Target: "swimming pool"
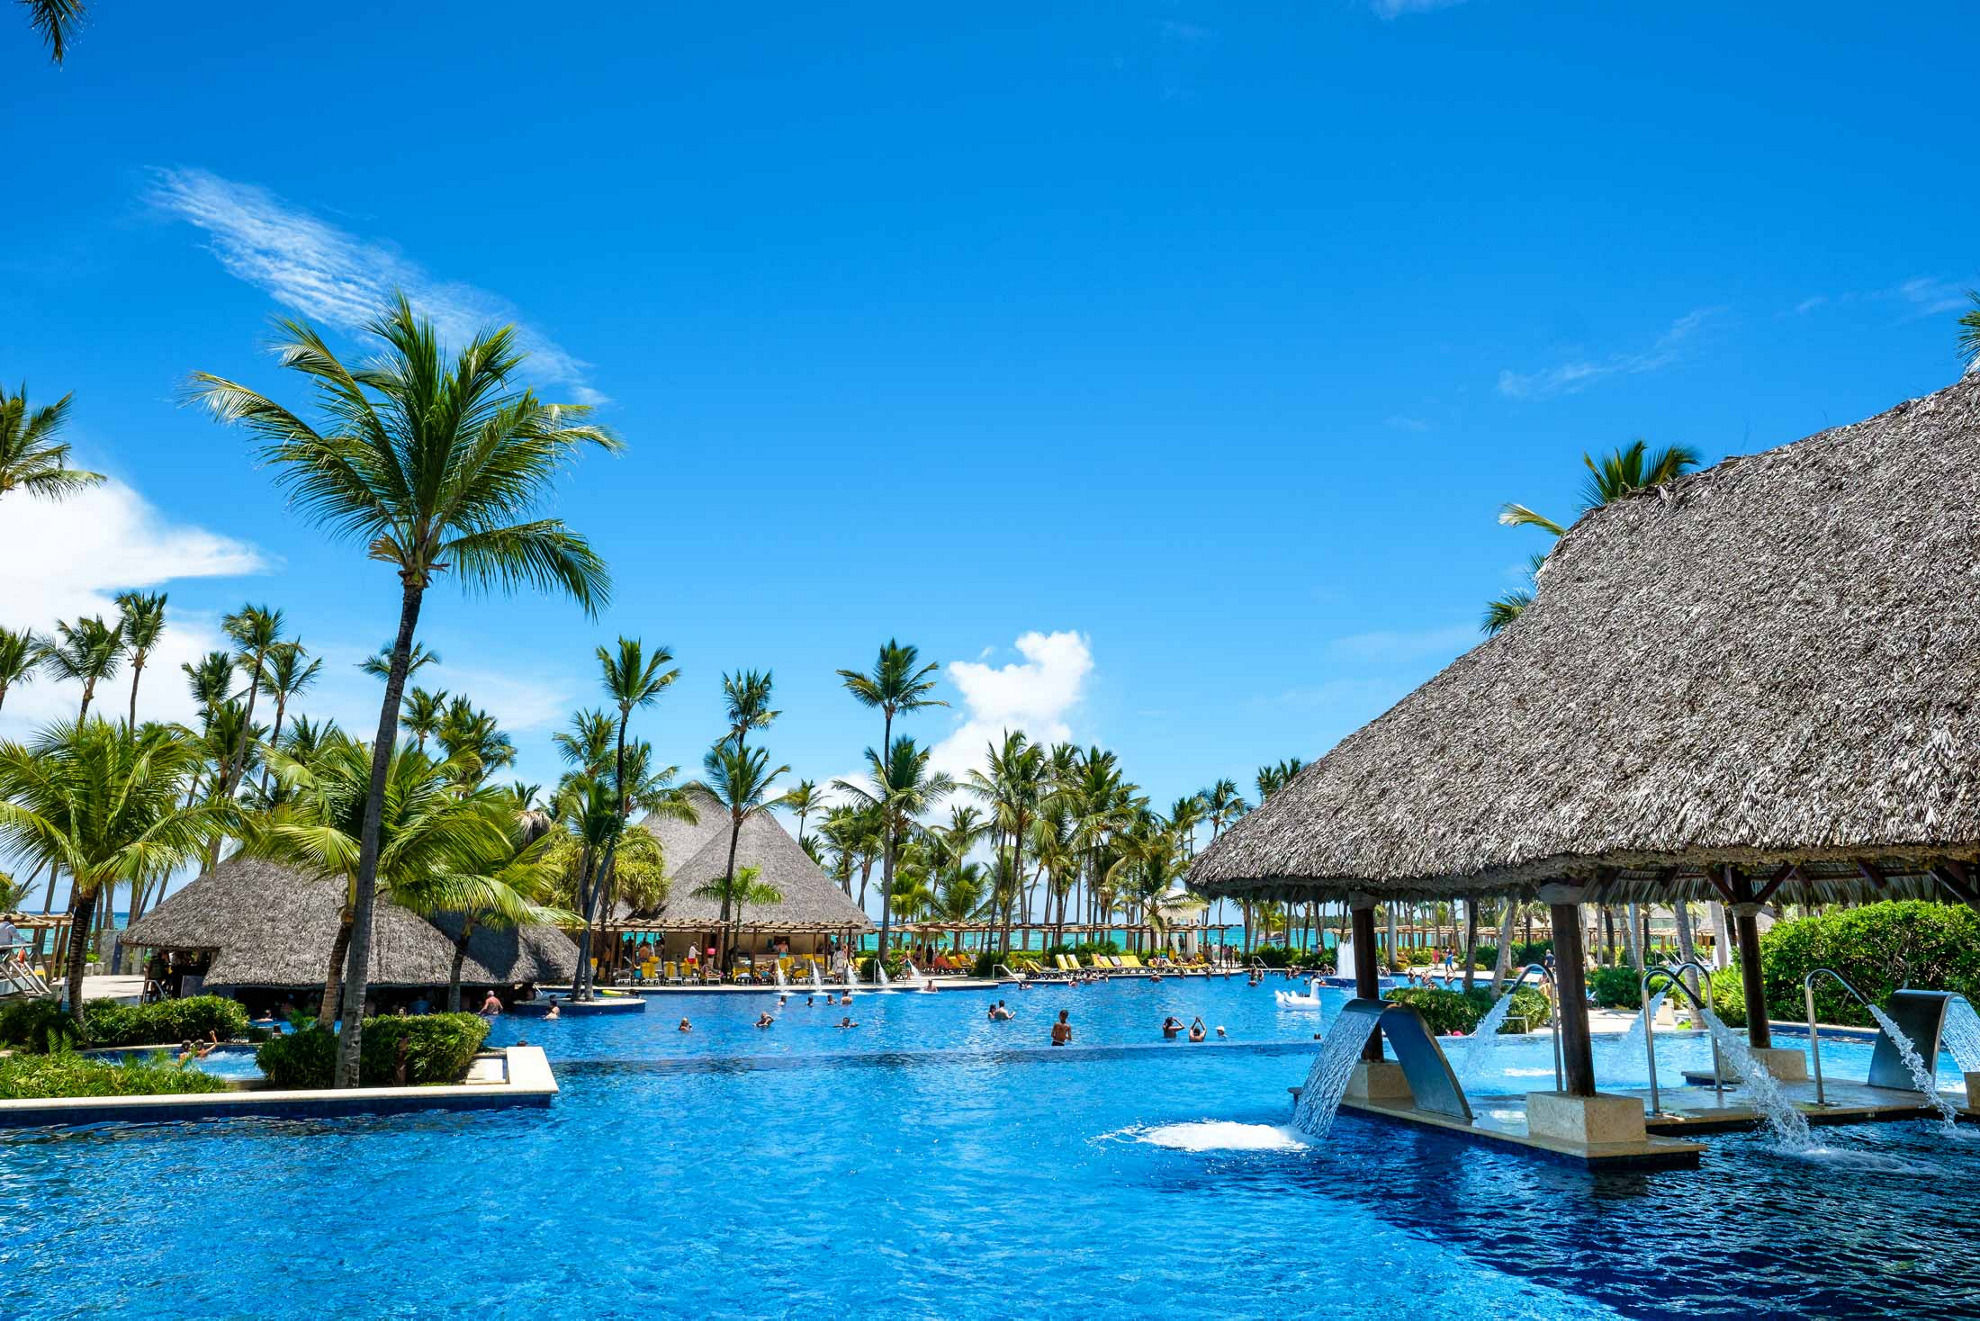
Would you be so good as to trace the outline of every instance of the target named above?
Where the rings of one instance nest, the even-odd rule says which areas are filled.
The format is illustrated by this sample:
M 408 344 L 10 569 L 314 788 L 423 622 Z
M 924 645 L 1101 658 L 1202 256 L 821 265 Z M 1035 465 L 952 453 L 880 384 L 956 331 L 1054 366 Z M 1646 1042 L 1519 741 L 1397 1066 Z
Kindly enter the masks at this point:
M 1591 1175 L 1429 1135 L 1344 1119 L 1321 1147 L 1280 1132 L 1322 1014 L 1279 1010 L 1240 979 L 1002 994 L 1018 1017 L 998 1025 L 982 1017 L 994 994 L 859 996 L 851 1010 L 785 1007 L 772 1029 L 749 1027 L 767 1002 L 757 996 L 664 997 L 636 1018 L 498 1022 L 495 1042 L 525 1038 L 549 1051 L 564 1090 L 553 1109 L 318 1122 L 246 1121 L 0 1135 L 0 1271 L 38 1290 L 36 1316 L 210 1315 L 283 1317 L 852 1315 L 956 1321 L 1046 1315 L 1101 1321 L 1203 1316 L 1354 1317 L 1980 1316 L 1969 1202 L 1980 1151 L 1924 1122 L 1827 1131 L 1828 1155 L 1790 1159 L 1758 1136 L 1717 1137 L 1699 1171 Z M 1550 1048 L 1539 1039 L 1512 1046 L 1490 1088 L 1513 1093 L 1551 1082 Z M 1225 1024 L 1235 1048 L 1160 1042 L 1163 1014 Z M 1840 1042 L 1823 1052 L 1832 1076 L 1863 1076 L 1869 1047 Z M 1659 1040 L 1660 1074 L 1705 1061 L 1703 1043 Z M 1069 1008 L 1077 1044 L 1057 1052 L 1043 1045 L 1050 1016 Z M 850 1011 L 860 1029 L 830 1027 Z
M 243 1081 L 261 1079 L 263 1075 L 256 1061 L 256 1047 L 223 1045 L 214 1048 L 204 1056 L 188 1061 L 188 1066 L 219 1077 Z M 176 1050 L 127 1050 L 112 1052 L 92 1052 L 103 1058 L 137 1062 L 146 1062 L 162 1057 L 168 1061 L 176 1058 Z

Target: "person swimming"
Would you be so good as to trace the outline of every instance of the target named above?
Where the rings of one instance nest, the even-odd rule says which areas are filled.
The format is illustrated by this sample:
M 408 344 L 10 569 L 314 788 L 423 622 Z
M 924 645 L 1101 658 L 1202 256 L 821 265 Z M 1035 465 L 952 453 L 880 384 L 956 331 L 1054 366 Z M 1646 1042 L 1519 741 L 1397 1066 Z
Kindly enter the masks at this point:
M 987 1018 L 991 1021 L 1006 1021 L 1012 1018 L 1011 1012 L 1001 999 L 988 1010 Z
M 1180 1034 L 1183 1029 L 1182 1022 L 1173 1016 L 1168 1016 L 1162 1025 L 1162 1031 L 1165 1038 L 1173 1040 Z
M 677 1031 L 683 1033 L 688 1033 L 692 1031 L 691 1021 L 685 1017 L 680 1020 Z
M 756 1028 L 766 1028 L 772 1026 L 775 1020 L 768 1011 L 764 1011 L 759 1016 L 754 1025 Z
M 848 1016 L 843 1016 L 837 1027 L 841 1029 L 857 1028 L 859 1024 Z
M 1192 1043 L 1200 1043 L 1205 1041 L 1207 1033 L 1200 1016 L 1193 1020 L 1188 1033 L 1188 1040 Z
M 1069 1023 L 1069 1011 L 1062 1009 L 1059 1013 L 1058 1020 L 1052 1025 L 1050 1039 L 1052 1046 L 1064 1046 L 1072 1043 L 1073 1031 Z
M 553 1000 L 550 1004 L 547 1012 L 545 1016 L 545 1021 L 552 1021 L 560 1019 L 560 1006 Z

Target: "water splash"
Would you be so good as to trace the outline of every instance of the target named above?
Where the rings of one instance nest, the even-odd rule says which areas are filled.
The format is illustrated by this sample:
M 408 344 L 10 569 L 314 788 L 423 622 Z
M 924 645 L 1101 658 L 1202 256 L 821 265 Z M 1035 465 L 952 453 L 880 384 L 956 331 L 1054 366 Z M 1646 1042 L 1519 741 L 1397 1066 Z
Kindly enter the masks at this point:
M 1476 1080 L 1486 1077 L 1487 1066 L 1500 1051 L 1499 1031 L 1511 1011 L 1514 994 L 1510 990 L 1500 996 L 1486 1012 L 1467 1039 L 1468 1043 L 1459 1064 L 1457 1075 L 1461 1087 L 1469 1091 Z
M 809 980 L 811 988 L 815 991 L 824 991 L 824 985 L 821 973 L 817 962 L 813 961 L 809 967 Z
M 1323 1137 L 1328 1133 L 1362 1050 L 1375 1025 L 1370 1015 L 1344 1012 L 1337 1016 L 1325 1036 L 1300 1092 L 1293 1119 L 1295 1128 L 1310 1136 Z
M 1953 1057 L 1963 1073 L 1980 1072 L 1980 1016 L 1964 997 L 1955 996 L 1947 1002 L 1942 1029 L 1942 1044 Z M 1969 1102 L 1980 1102 L 1980 1098 L 1969 1098 Z
M 773 963 L 774 984 L 781 989 L 787 988 L 789 984 L 787 975 L 782 965 Z
M 1190 1152 L 1225 1151 L 1302 1151 L 1309 1145 L 1299 1133 L 1289 1127 L 1213 1120 L 1205 1120 L 1125 1130 L 1111 1136 L 1125 1138 L 1139 1143 Z
M 884 990 L 891 987 L 891 982 L 884 965 L 884 961 L 876 958 L 875 963 L 875 979 L 879 987 Z
M 1778 1146 L 1790 1152 L 1801 1153 L 1812 1149 L 1813 1144 L 1807 1119 L 1789 1100 L 1772 1074 L 1753 1056 L 1745 1039 L 1730 1029 L 1710 1010 L 1701 1010 L 1702 1017 L 1723 1058 L 1729 1062 L 1745 1086 L 1745 1098 L 1768 1120 Z
M 1602 1048 L 1602 1067 L 1605 1072 L 1627 1073 L 1634 1062 L 1645 1058 L 1645 1023 L 1655 1021 L 1669 993 L 1668 986 L 1653 995 L 1647 1007 L 1647 1014 L 1640 1011 L 1624 1032 L 1606 1041 Z
M 1938 1091 L 1936 1079 L 1909 1038 L 1883 1010 L 1874 1005 L 1867 1005 L 1868 1010 L 1888 1038 L 1892 1041 L 1918 1089 L 1940 1114 L 1949 1129 L 1957 1126 L 1957 1113 Z

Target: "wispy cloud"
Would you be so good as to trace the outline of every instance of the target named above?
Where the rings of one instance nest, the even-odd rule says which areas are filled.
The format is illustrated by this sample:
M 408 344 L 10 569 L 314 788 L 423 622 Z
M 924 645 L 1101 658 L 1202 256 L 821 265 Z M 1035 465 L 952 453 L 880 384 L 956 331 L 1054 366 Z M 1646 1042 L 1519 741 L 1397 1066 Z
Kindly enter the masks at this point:
M 1677 320 L 1646 349 L 1614 353 L 1601 358 L 1575 358 L 1550 368 L 1527 373 L 1502 370 L 1496 386 L 1501 394 L 1514 399 L 1536 399 L 1574 393 L 1614 376 L 1640 374 L 1660 369 L 1680 360 L 1686 343 L 1704 325 L 1725 310 L 1720 306 L 1694 310 Z
M 1805 315 L 1829 307 L 1842 308 L 1860 304 L 1894 306 L 1902 310 L 1902 321 L 1937 315 L 1970 307 L 1969 285 L 1937 276 L 1918 276 L 1884 288 L 1812 296 L 1799 301 L 1792 310 L 1795 315 Z
M 1370 8 L 1379 17 L 1385 20 L 1391 20 L 1407 14 L 1424 13 L 1450 8 L 1462 4 L 1465 0 L 1370 0 Z
M 1427 420 L 1412 416 L 1397 414 L 1386 417 L 1383 424 L 1390 429 L 1414 432 L 1424 432 L 1430 429 L 1430 424 Z
M 448 343 L 461 344 L 485 327 L 513 322 L 530 357 L 529 368 L 542 381 L 567 387 L 576 403 L 602 403 L 606 398 L 590 385 L 588 364 L 519 319 L 514 308 L 500 296 L 467 284 L 439 280 L 386 241 L 361 238 L 324 221 L 258 185 L 233 181 L 199 169 L 155 169 L 146 199 L 155 209 L 194 225 L 211 237 L 211 249 L 229 273 L 267 292 L 277 302 L 305 316 L 351 332 L 373 319 L 393 290 L 402 289 L 422 313 L 431 317 Z
M 1402 663 L 1430 659 L 1447 660 L 1468 649 L 1480 639 L 1476 624 L 1453 624 L 1429 629 L 1409 631 L 1374 631 L 1335 638 L 1327 644 L 1328 655 L 1341 660 L 1380 663 Z

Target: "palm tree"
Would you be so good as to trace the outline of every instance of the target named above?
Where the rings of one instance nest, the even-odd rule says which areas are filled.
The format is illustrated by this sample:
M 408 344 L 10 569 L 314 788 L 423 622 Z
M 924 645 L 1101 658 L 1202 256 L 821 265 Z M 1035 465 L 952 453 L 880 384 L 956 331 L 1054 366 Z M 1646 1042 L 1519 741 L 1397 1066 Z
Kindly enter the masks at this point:
M 769 768 L 767 750 L 742 748 L 731 734 L 718 741 L 704 757 L 704 778 L 697 786 L 712 795 L 730 817 L 730 839 L 724 881 L 733 882 L 737 876 L 735 861 L 741 830 L 748 819 L 770 810 L 775 801 L 770 792 L 772 783 L 791 768 L 787 765 Z M 733 941 L 729 933 L 732 916 L 730 903 L 724 898 L 719 918 L 726 932 L 719 967 L 726 967 Z
M 314 683 L 321 671 L 323 663 L 319 658 L 304 663 L 307 653 L 299 640 L 278 643 L 269 649 L 261 673 L 261 686 L 272 693 L 276 701 L 275 717 L 271 728 L 270 742 L 280 744 L 287 705 L 292 699 L 301 695 Z M 268 786 L 268 768 L 264 763 L 261 789 L 264 794 Z
M 502 730 L 493 714 L 476 708 L 466 696 L 456 695 L 448 705 L 435 735 L 443 754 L 453 762 L 465 785 L 476 788 L 495 772 L 513 764 L 517 755 L 512 739 Z
M 355 371 L 340 361 L 315 330 L 297 321 L 281 321 L 280 361 L 313 385 L 324 425 L 320 430 L 253 390 L 213 374 L 196 375 L 197 396 L 222 422 L 243 424 L 255 435 L 260 459 L 276 467 L 294 508 L 393 567 L 400 580 L 400 619 L 378 723 L 355 886 L 354 921 L 336 1080 L 342 1087 L 354 1083 L 359 1059 L 384 793 L 408 665 L 424 593 L 437 575 L 452 570 L 471 588 L 509 590 L 522 585 L 562 591 L 592 615 L 609 599 L 609 573 L 587 540 L 557 519 L 534 517 L 565 463 L 587 446 L 615 452 L 621 444 L 577 406 L 547 404 L 509 384 L 525 360 L 512 326 L 478 335 L 447 365 L 433 323 L 417 316 L 403 294 L 367 330 L 382 343 L 383 355 Z
M 572 714 L 569 729 L 553 734 L 552 741 L 575 774 L 602 775 L 614 755 L 616 724 L 610 713 L 598 708 L 587 708 Z
M 886 757 L 870 748 L 864 752 L 869 766 L 866 785 L 835 779 L 834 788 L 853 797 L 859 803 L 877 810 L 881 818 L 883 850 L 882 918 L 877 955 L 883 964 L 889 950 L 897 848 L 913 819 L 932 808 L 956 788 L 953 779 L 946 774 L 929 772 L 931 749 L 918 749 L 913 739 L 903 736 L 889 745 Z M 908 665 L 912 664 L 912 648 L 908 648 Z
M 751 671 L 723 674 L 722 681 L 726 716 L 729 722 L 728 738 L 739 748 L 743 747 L 749 731 L 767 729 L 782 713 L 769 708 L 773 683 L 772 673 Z
M 375 653 L 357 664 L 360 671 L 369 676 L 383 680 L 389 678 L 392 648 L 392 644 L 388 642 Z M 415 642 L 409 654 L 405 677 L 409 679 L 426 665 L 444 663 L 439 653 L 427 649 L 423 643 Z
M 764 905 L 781 902 L 785 896 L 778 888 L 760 880 L 760 868 L 747 864 L 732 877 L 724 876 L 705 883 L 692 891 L 693 897 L 720 901 L 724 915 L 733 911 L 735 929 L 740 929 L 743 910 L 746 904 Z
M 286 792 L 282 807 L 246 816 L 241 823 L 242 853 L 342 878 L 345 892 L 337 934 L 328 956 L 319 1020 L 328 1025 L 342 1008 L 347 1024 L 362 1013 L 362 1003 L 339 993 L 347 988 L 346 951 L 357 942 L 357 887 L 364 854 L 361 835 L 370 813 L 372 750 L 361 744 L 343 740 L 324 749 L 307 765 L 279 752 L 271 754 L 276 778 Z M 462 860 L 495 854 L 508 846 L 506 801 L 497 791 L 459 792 L 456 767 L 402 747 L 389 755 L 374 876 L 387 901 L 422 912 L 456 910 L 461 904 Z
M 436 734 L 446 717 L 449 693 L 413 687 L 406 696 L 401 722 L 406 730 L 414 735 L 418 749 L 423 752 L 428 738 Z
M 492 837 L 473 847 L 464 847 L 454 859 L 431 901 L 444 905 L 437 912 L 454 914 L 460 918 L 446 999 L 447 1013 L 461 1011 L 461 979 L 472 936 L 478 927 L 513 927 L 532 922 L 547 923 L 574 920 L 575 916 L 550 904 L 557 868 L 546 856 L 554 841 L 549 818 L 512 798 L 502 807 L 509 820 L 498 847 Z
M 248 677 L 245 720 L 252 726 L 258 695 L 263 686 L 265 665 L 270 651 L 279 644 L 284 618 L 282 610 L 247 603 L 237 612 L 222 617 L 222 630 L 234 644 L 237 665 Z M 231 795 L 241 783 L 245 772 L 246 749 L 243 745 L 236 763 L 227 768 L 219 792 Z
M 142 671 L 152 651 L 157 645 L 164 631 L 167 593 L 146 594 L 135 592 L 124 592 L 115 597 L 120 613 L 119 627 L 123 646 L 130 656 L 132 664 L 130 698 L 126 726 L 134 729 L 138 691 Z
M 224 818 L 216 805 L 188 806 L 183 801 L 185 786 L 197 770 L 199 753 L 190 740 L 165 726 L 149 725 L 131 731 L 99 719 L 52 725 L 28 744 L 0 743 L 0 839 L 11 853 L 68 872 L 73 880 L 66 994 L 70 1013 L 80 1013 L 90 927 L 98 895 L 107 888 L 159 879 L 195 858 Z
M 1700 465 L 1700 454 L 1687 446 L 1671 446 L 1652 452 L 1641 437 L 1598 460 L 1585 452 L 1582 460 L 1590 473 L 1583 485 L 1578 516 L 1616 501 L 1631 492 L 1665 485 Z M 1481 623 L 1484 632 L 1495 635 L 1523 612 L 1533 601 L 1534 590 L 1530 586 L 1509 593 L 1487 604 Z M 1557 522 L 1523 505 L 1508 503 L 1502 507 L 1498 521 L 1508 526 L 1535 526 L 1559 539 L 1567 529 Z M 1528 575 L 1536 575 L 1545 558 L 1544 553 L 1532 556 Z
M 808 815 L 822 808 L 823 802 L 815 782 L 810 780 L 802 780 L 786 793 L 782 805 L 797 816 L 798 822 L 797 838 L 802 846 L 806 838 L 804 826 Z
M 1001 744 L 991 744 L 987 751 L 988 772 L 971 769 L 964 780 L 964 789 L 991 805 L 1000 850 L 1003 839 L 1008 838 L 1010 845 L 1008 876 L 1021 879 L 1024 874 L 1024 844 L 1031 826 L 1050 791 L 1047 760 L 1043 749 L 1030 743 L 1024 732 L 1005 730 Z M 1003 948 L 1008 951 L 1013 912 L 1007 908 L 1003 915 Z
M 896 714 L 932 706 L 946 706 L 947 702 L 927 696 L 935 689 L 938 664 L 918 665 L 918 648 L 891 639 L 880 647 L 874 670 L 868 673 L 842 669 L 837 672 L 847 690 L 864 706 L 883 710 L 883 739 L 880 746 L 891 760 L 894 741 L 890 730 Z M 879 953 L 884 960 L 887 950 L 889 906 L 886 897 L 891 888 L 895 864 L 896 832 L 890 829 L 882 831 L 883 869 L 883 921 Z
M 204 719 L 228 699 L 232 688 L 234 673 L 234 659 L 230 654 L 220 651 L 208 652 L 198 663 L 182 663 L 181 668 L 187 679 L 190 692 Z
M 67 43 L 81 24 L 86 7 L 82 0 L 22 0 L 28 9 L 30 25 L 40 34 L 49 47 L 52 61 L 58 65 L 63 62 Z
M 4 708 L 4 702 L 9 689 L 17 685 L 24 686 L 32 682 L 44 659 L 44 646 L 31 630 L 12 631 L 0 626 L 0 708 Z
M 83 691 L 77 723 L 85 720 L 98 683 L 114 678 L 122 658 L 122 638 L 117 628 L 105 622 L 101 616 L 80 618 L 73 624 L 57 622 L 58 639 L 44 650 L 44 664 L 57 678 L 82 683 Z
M 666 646 L 658 647 L 649 655 L 644 652 L 641 641 L 619 636 L 616 653 L 601 646 L 596 649 L 606 693 L 617 710 L 613 783 L 617 794 L 616 818 L 596 873 L 580 891 L 584 927 L 577 962 L 580 998 L 589 998 L 591 933 L 598 897 L 611 875 L 617 846 L 632 805 L 627 778 L 627 731 L 632 710 L 651 706 L 680 675 L 679 668 L 668 668 L 675 658 Z
M 105 475 L 69 467 L 70 446 L 55 439 L 65 424 L 73 395 L 65 395 L 55 403 L 29 412 L 24 385 L 11 397 L 0 386 L 0 498 L 15 489 L 34 497 L 58 500 L 104 482 Z
M 1966 360 L 1968 375 L 1980 367 L 1980 291 L 1969 291 L 1968 296 L 1974 305 L 1972 309 L 1962 314 L 1957 323 L 1960 328 L 1958 339 L 1960 355 Z

